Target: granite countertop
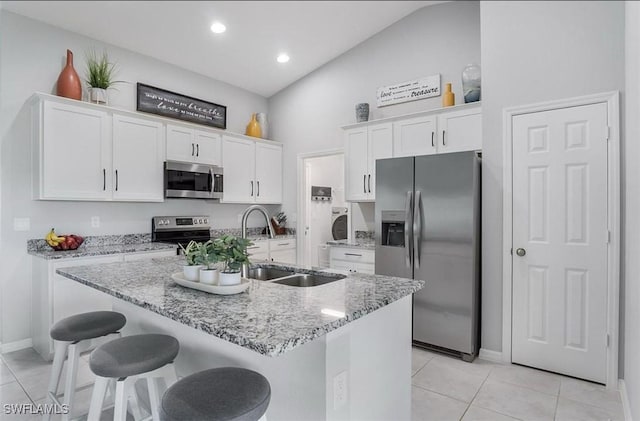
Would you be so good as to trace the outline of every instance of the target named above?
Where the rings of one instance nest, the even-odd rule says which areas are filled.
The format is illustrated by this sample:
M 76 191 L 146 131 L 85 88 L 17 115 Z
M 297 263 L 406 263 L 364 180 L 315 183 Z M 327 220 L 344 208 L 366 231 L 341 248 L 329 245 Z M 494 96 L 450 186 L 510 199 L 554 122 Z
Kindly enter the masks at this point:
M 143 243 L 121 244 L 99 245 L 87 245 L 83 244 L 76 250 L 57 251 L 50 248 L 46 249 L 31 249 L 27 252 L 34 256 L 48 260 L 75 258 L 110 255 L 128 253 L 137 253 L 170 250 L 176 251 L 178 247 L 174 244 L 157 242 L 141 242 Z
M 180 257 L 167 257 L 139 261 L 70 267 L 57 269 L 57 273 L 123 300 L 217 337 L 267 356 L 278 356 L 417 291 L 424 286 L 424 281 L 375 275 L 351 274 L 343 279 L 319 286 L 304 288 L 276 284 L 266 281 L 251 280 L 248 290 L 240 294 L 225 296 L 210 294 L 182 287 L 172 281 L 170 273 L 181 272 L 184 260 Z M 283 268 L 279 265 L 264 264 L 255 266 Z M 297 267 L 289 267 L 300 273 L 310 271 Z
M 248 235 L 247 238 L 252 241 L 263 241 L 268 240 L 270 239 L 268 235 L 258 234 L 260 235 Z M 297 235 L 293 234 L 284 234 L 282 235 L 275 235 L 275 237 L 271 240 L 284 240 L 291 239 L 295 240 Z
M 375 242 L 364 242 L 355 241 L 357 242 L 336 241 L 327 241 L 327 245 L 335 247 L 353 248 L 371 250 L 375 250 Z

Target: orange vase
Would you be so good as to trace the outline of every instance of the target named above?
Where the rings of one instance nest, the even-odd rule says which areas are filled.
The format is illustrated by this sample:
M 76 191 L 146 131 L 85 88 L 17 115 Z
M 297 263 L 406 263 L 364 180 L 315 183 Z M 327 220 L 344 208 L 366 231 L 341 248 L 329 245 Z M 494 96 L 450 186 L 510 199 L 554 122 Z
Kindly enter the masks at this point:
M 445 86 L 445 91 L 443 95 L 442 102 L 443 107 L 447 107 L 455 105 L 455 96 L 453 92 L 452 93 L 451 83 L 447 83 Z
M 57 95 L 60 96 L 78 100 L 81 100 L 82 94 L 82 88 L 80 79 L 73 66 L 73 53 L 69 50 L 67 50 L 67 56 L 66 65 L 60 74 L 57 83 Z
M 259 138 L 262 136 L 260 124 L 258 123 L 255 112 L 252 116 L 250 121 L 246 129 L 246 135 Z

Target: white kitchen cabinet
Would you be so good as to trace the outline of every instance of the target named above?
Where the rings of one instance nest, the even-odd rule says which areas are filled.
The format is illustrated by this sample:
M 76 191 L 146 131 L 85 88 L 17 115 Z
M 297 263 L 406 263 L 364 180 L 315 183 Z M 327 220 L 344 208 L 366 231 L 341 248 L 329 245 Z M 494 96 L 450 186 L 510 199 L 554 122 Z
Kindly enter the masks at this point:
M 175 249 L 166 250 L 158 251 L 153 251 L 136 253 L 124 254 L 124 261 L 126 262 L 143 260 L 153 258 L 173 257 L 177 255 L 177 248 Z
M 275 263 L 288 264 L 296 264 L 297 261 L 296 248 L 297 243 L 295 239 L 269 239 L 270 246 L 270 260 Z
M 174 250 L 161 250 L 161 251 L 104 256 L 49 260 L 32 257 L 32 334 L 33 346 L 41 356 L 47 360 L 51 360 L 54 351 L 53 342 L 50 337 L 49 332 L 54 323 L 72 315 L 91 311 L 112 310 L 112 296 L 57 274 L 56 270 L 65 267 L 111 263 L 176 255 Z
M 111 159 L 110 118 L 106 112 L 68 104 L 49 101 L 34 104 L 33 110 L 34 140 L 33 138 L 34 178 L 34 191 L 36 199 L 79 200 L 108 200 L 111 196 Z
M 260 141 L 225 135 L 222 140 L 224 179 L 223 203 L 282 203 L 282 145 L 274 142 Z
M 456 152 L 482 149 L 482 129 L 481 112 L 479 108 L 449 112 L 438 115 L 438 153 Z
M 166 133 L 167 155 L 167 160 L 175 161 L 199 163 L 213 165 L 221 165 L 221 136 L 217 133 L 199 130 L 189 127 L 177 125 L 167 124 Z
M 113 114 L 113 199 L 120 201 L 155 201 L 160 202 L 164 201 L 163 178 L 163 164 L 165 155 L 163 125 L 156 121 L 128 116 Z
M 247 249 L 250 261 L 253 263 L 258 263 L 270 261 L 269 252 L 269 240 L 257 240 L 253 241 L 253 245 L 249 246 Z
M 346 168 L 345 172 L 347 189 L 346 194 L 347 200 L 354 201 L 375 201 L 375 168 L 377 159 L 391 158 L 393 154 L 393 127 L 391 123 L 384 123 L 358 128 L 350 129 L 345 132 Z
M 346 270 L 352 272 L 371 274 L 375 273 L 375 250 L 355 248 L 330 246 L 330 268 L 333 269 Z
M 436 125 L 436 115 L 428 115 L 400 120 L 393 123 L 394 129 L 394 138 L 393 157 L 401 157 L 433 154 L 437 152 Z

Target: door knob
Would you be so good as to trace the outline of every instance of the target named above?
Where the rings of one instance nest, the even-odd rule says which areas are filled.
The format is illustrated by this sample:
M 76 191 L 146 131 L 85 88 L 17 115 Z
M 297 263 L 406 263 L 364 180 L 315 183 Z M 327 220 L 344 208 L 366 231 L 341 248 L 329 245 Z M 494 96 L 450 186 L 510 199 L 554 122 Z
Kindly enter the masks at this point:
M 521 257 L 525 256 L 526 254 L 526 250 L 522 248 L 518 248 L 516 251 L 516 254 Z

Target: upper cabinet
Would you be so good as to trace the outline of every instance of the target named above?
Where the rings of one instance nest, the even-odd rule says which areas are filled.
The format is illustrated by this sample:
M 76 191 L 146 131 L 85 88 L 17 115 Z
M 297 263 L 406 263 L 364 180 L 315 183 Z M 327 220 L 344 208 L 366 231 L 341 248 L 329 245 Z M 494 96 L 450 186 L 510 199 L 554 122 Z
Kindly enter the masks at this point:
M 271 141 L 253 140 L 232 136 L 224 135 L 222 139 L 222 164 L 224 171 L 224 184 L 223 203 L 252 203 L 277 204 L 282 202 L 282 145 Z
M 215 165 L 221 165 L 221 137 L 218 133 L 213 133 L 184 126 L 167 124 L 166 133 L 167 155 L 167 160 Z
M 398 117 L 345 127 L 344 136 L 346 159 L 345 177 L 346 201 L 375 201 L 375 170 L 376 160 L 386 158 L 424 155 L 482 149 L 481 104 L 469 104 L 453 110 L 442 109 L 404 117 Z

